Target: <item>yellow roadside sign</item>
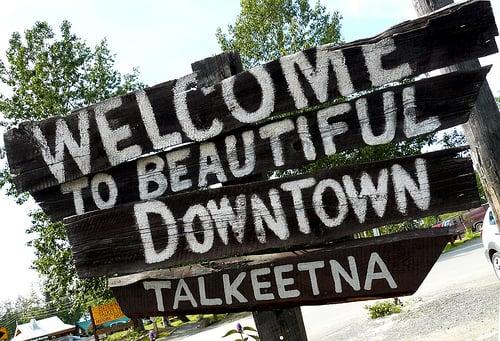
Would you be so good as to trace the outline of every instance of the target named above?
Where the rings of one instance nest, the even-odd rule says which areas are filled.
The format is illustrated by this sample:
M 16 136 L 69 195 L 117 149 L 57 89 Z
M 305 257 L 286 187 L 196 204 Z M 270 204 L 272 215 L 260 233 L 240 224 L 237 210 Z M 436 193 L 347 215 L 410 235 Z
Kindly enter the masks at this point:
M 94 319 L 94 322 L 96 326 L 100 325 L 106 322 L 114 320 L 125 316 L 117 302 L 107 304 L 91 307 L 92 314 Z
M 4 327 L 0 327 L 0 340 L 8 340 L 8 330 Z

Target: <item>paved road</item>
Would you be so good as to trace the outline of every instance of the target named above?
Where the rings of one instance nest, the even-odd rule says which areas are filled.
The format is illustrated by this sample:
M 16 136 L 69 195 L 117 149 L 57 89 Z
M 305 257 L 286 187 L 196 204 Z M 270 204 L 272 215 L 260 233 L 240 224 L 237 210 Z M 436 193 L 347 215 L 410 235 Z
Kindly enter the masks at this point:
M 444 339 L 455 340 L 496 340 L 498 333 L 498 315 L 500 284 L 484 256 L 481 241 L 477 239 L 442 255 L 416 293 L 410 297 L 403 298 L 409 319 L 414 318 L 417 312 L 421 315 L 419 320 L 412 321 L 413 326 L 433 320 L 435 330 L 426 330 L 424 335 L 418 335 L 418 329 L 409 339 L 418 340 Z M 394 338 L 393 329 L 401 328 L 408 329 L 407 325 L 399 328 L 400 322 L 391 317 L 374 321 L 368 320 L 367 311 L 363 307 L 368 304 L 373 304 L 373 300 L 333 305 L 302 307 L 303 316 L 309 341 L 319 340 L 348 339 L 359 340 L 388 339 L 408 339 L 407 335 L 401 334 Z M 191 341 L 225 340 L 220 337 L 236 323 L 234 321 L 218 325 L 191 336 L 183 336 L 182 340 Z M 248 316 L 236 320 L 243 325 L 254 326 L 252 317 Z M 481 318 L 476 322 L 474 316 L 464 322 L 459 320 L 466 317 L 468 308 Z M 441 318 L 451 323 L 437 323 Z M 482 324 L 474 326 L 477 331 L 470 329 L 477 322 Z M 460 331 L 464 324 L 468 331 Z M 405 318 L 405 314 L 399 314 L 404 317 L 396 317 L 400 320 Z M 464 306 L 457 307 L 457 301 Z M 486 303 L 477 298 L 486 299 Z M 434 315 L 428 316 L 429 310 Z

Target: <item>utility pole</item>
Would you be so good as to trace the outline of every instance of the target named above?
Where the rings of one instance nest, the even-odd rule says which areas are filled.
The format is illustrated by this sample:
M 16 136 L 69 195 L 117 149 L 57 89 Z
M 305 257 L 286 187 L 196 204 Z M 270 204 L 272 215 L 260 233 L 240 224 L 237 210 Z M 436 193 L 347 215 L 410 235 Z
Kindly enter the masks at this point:
M 469 120 L 463 127 L 466 139 L 471 148 L 471 152 L 475 167 L 478 172 L 489 203 L 497 219 L 500 219 L 500 114 L 495 99 L 487 82 L 485 81 L 479 93 L 476 103 Z M 448 5 L 452 4 L 453 0 L 412 0 L 415 9 L 418 15 L 422 16 Z M 467 70 L 472 70 L 481 67 L 478 59 L 462 63 L 446 68 L 448 71 Z

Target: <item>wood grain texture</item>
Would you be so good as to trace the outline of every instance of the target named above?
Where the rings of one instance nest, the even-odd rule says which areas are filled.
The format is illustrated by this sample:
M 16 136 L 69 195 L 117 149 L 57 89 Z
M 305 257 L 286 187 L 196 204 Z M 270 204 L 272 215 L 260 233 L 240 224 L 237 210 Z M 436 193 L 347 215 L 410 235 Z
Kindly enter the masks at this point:
M 109 281 L 112 292 L 127 316 L 135 317 L 158 316 L 165 312 L 176 314 L 188 314 L 266 310 L 298 306 L 336 303 L 410 295 L 416 291 L 438 258 L 449 238 L 450 232 L 445 229 L 428 229 L 338 243 L 322 249 L 248 257 L 218 261 L 195 266 L 148 272 L 119 278 L 113 278 Z M 343 275 L 333 275 L 340 266 L 345 270 L 348 279 L 356 271 L 358 281 L 351 279 L 351 285 Z M 365 281 L 370 270 L 370 258 L 376 275 L 372 281 Z M 242 296 L 227 295 L 228 289 L 227 283 L 233 284 L 233 288 Z M 154 289 L 144 289 L 155 285 L 158 286 L 159 300 Z M 381 262 L 373 262 L 375 258 L 374 254 L 378 255 Z M 388 268 L 383 276 L 382 263 Z M 387 273 L 391 274 L 393 282 L 388 279 Z M 207 302 L 200 297 L 213 300 Z M 225 287 L 223 277 L 227 277 Z M 190 295 L 186 294 L 189 289 Z
M 225 80 L 214 87 L 189 89 L 196 85 L 195 74 L 146 89 L 145 94 L 151 105 L 154 117 L 148 124 L 156 124 L 160 135 L 179 133 L 172 145 L 182 142 L 201 141 L 238 128 L 277 113 L 291 112 L 320 104 L 326 106 L 336 98 L 394 81 L 474 58 L 497 52 L 494 36 L 498 34 L 489 2 L 478 0 L 454 6 L 418 19 L 404 22 L 372 38 L 360 40 L 339 47 L 328 45 L 308 50 L 273 61 Z M 118 98 L 109 100 L 71 114 L 61 120 L 55 117 L 41 122 L 28 122 L 8 131 L 4 137 L 10 169 L 19 191 L 36 191 L 89 174 L 105 170 L 139 156 L 162 148 L 156 148 L 143 120 L 136 97 L 138 93 L 131 93 Z M 88 128 L 88 139 L 88 154 L 85 147 L 78 156 L 78 162 L 86 165 L 78 165 L 63 146 L 55 147 L 56 133 L 56 122 L 64 122 L 67 126 L 68 135 L 74 135 L 75 144 L 80 143 L 79 116 L 86 110 L 88 114 Z M 41 143 L 33 136 L 37 126 L 47 141 L 47 149 L 53 154 L 55 149 L 62 147 L 62 156 L 53 162 L 45 162 L 41 154 Z M 96 111 L 104 112 L 103 125 L 109 125 L 107 130 L 97 128 Z M 180 114 L 178 105 L 185 98 L 189 120 Z M 207 133 L 208 129 L 214 127 L 214 120 L 221 124 L 220 128 Z M 48 164 L 62 169 L 49 171 Z M 111 143 L 111 147 L 105 149 L 103 142 L 106 138 L 106 145 Z M 114 154 L 108 150 L 117 149 Z
M 191 184 L 182 191 L 194 190 L 200 187 L 200 164 L 203 160 L 199 152 L 209 145 L 214 145 L 223 171 L 224 178 L 211 174 L 201 178 L 205 186 L 217 183 L 235 183 L 244 178 L 246 182 L 250 177 L 277 169 L 286 169 L 298 167 L 317 160 L 332 153 L 325 145 L 322 135 L 334 142 L 336 153 L 367 145 L 401 141 L 409 137 L 405 131 L 405 126 L 408 122 L 408 110 L 415 115 L 417 122 L 424 127 L 412 136 L 417 136 L 444 129 L 466 122 L 473 107 L 479 90 L 490 67 L 487 67 L 473 71 L 452 73 L 386 88 L 336 106 L 331 108 L 349 108 L 341 115 L 329 117 L 327 126 L 317 121 L 324 111 L 316 110 L 293 117 L 274 121 L 270 124 L 284 126 L 290 122 L 294 129 L 281 135 L 278 141 L 260 137 L 259 131 L 271 123 L 267 122 L 236 131 L 228 135 L 219 136 L 209 142 L 205 142 L 194 144 L 119 165 L 106 172 L 113 179 L 112 188 L 107 190 L 117 192 L 116 206 L 141 200 L 140 186 L 148 179 L 163 179 L 165 186 L 163 191 L 157 191 L 148 198 L 175 194 L 170 176 L 172 171 L 167 162 L 171 155 L 184 151 L 188 156 L 180 163 L 187 168 L 182 178 Z M 35 199 L 47 215 L 55 220 L 81 213 L 100 209 L 95 203 L 92 182 L 95 174 L 74 181 L 87 185 L 75 192 L 63 190 L 66 185 L 52 187 L 32 193 Z M 232 155 L 236 152 L 238 162 L 244 164 L 245 148 L 251 148 L 254 161 L 253 167 L 241 178 L 239 173 L 234 173 L 230 165 Z M 387 128 L 388 116 L 394 117 L 394 134 L 389 139 L 372 141 L 367 139 L 361 127 L 367 123 L 375 134 L 380 134 Z M 145 174 L 138 171 L 140 164 L 150 159 L 152 168 L 157 157 L 163 160 L 164 166 L 154 168 Z M 308 132 L 314 156 L 308 155 L 302 138 L 304 131 Z M 356 106 L 362 101 L 366 101 L 368 110 L 367 118 L 361 118 Z M 274 162 L 273 149 L 280 147 L 282 153 L 283 163 L 278 165 Z M 390 93 L 394 94 L 394 106 L 384 107 L 384 96 Z M 333 137 L 327 137 L 335 132 L 335 124 L 346 124 L 346 131 Z M 252 136 L 252 143 L 243 148 L 243 136 Z M 81 200 L 82 212 L 76 210 L 75 198 Z M 406 98 L 408 89 L 414 89 L 414 99 Z M 106 197 L 106 186 L 101 186 L 99 197 Z M 236 144 L 232 146 L 227 143 L 228 138 L 235 138 Z M 159 186 L 154 180 L 146 185 L 153 188 Z M 435 126 L 431 118 L 439 119 L 439 125 Z M 306 130 L 298 126 L 306 122 Z
M 497 221 L 500 220 L 500 114 L 497 102 L 487 82 L 484 82 L 479 94 L 474 108 L 469 121 L 463 125 L 463 129 L 467 142 L 471 147 L 471 155 L 476 169 L 480 177 L 489 204 L 497 218 Z M 419 16 L 424 15 L 431 11 L 453 3 L 451 0 L 413 0 L 414 8 Z M 461 63 L 446 68 L 451 71 L 462 70 L 470 70 L 477 69 L 480 65 L 479 60 L 472 60 Z
M 307 336 L 300 306 L 296 307 L 292 307 L 285 309 L 275 309 L 260 311 L 255 311 L 252 313 L 258 334 L 261 340 L 268 340 L 279 339 L 280 335 L 284 340 L 307 341 Z
M 476 207 L 479 203 L 471 160 L 458 156 L 463 149 L 459 148 L 392 160 L 327 169 L 316 173 L 163 197 L 149 201 L 123 205 L 112 209 L 93 212 L 65 219 L 77 271 L 81 277 L 122 274 L 207 261 L 231 256 L 319 246 L 351 234 L 379 226 L 446 212 Z

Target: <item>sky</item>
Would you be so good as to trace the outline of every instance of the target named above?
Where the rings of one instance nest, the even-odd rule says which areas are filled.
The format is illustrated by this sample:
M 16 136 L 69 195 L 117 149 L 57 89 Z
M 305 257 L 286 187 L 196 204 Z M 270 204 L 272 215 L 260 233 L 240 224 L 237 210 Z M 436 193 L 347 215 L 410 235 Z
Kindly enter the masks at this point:
M 215 37 L 217 27 L 224 28 L 234 22 L 239 12 L 239 0 L 204 0 L 162 1 L 152 0 L 144 1 L 112 0 L 58 1 L 54 0 L 34 1 L 18 0 L 3 2 L 0 14 L 0 58 L 4 57 L 10 35 L 15 31 L 23 31 L 33 25 L 35 21 L 47 21 L 54 28 L 67 18 L 72 24 L 74 33 L 92 45 L 104 38 L 108 39 L 109 47 L 116 55 L 117 68 L 122 72 L 131 71 L 132 67 L 139 67 L 141 82 L 152 85 L 191 73 L 190 66 L 193 62 L 221 52 Z M 29 268 L 34 258 L 33 250 L 25 245 L 29 237 L 24 233 L 30 223 L 27 212 L 37 206 L 32 202 L 19 207 L 0 190 L 0 282 L 0 302 L 28 294 L 39 286 L 37 274 Z M 341 32 L 346 42 L 375 35 L 400 22 L 416 17 L 411 0 L 331 0 L 322 2 L 330 12 L 336 10 L 343 16 Z M 500 95 L 500 54 L 481 59 L 482 64 L 494 64 L 488 79 L 494 95 Z M 500 0 L 492 1 L 496 18 L 500 18 Z M 0 86 L 0 91 L 6 90 Z

